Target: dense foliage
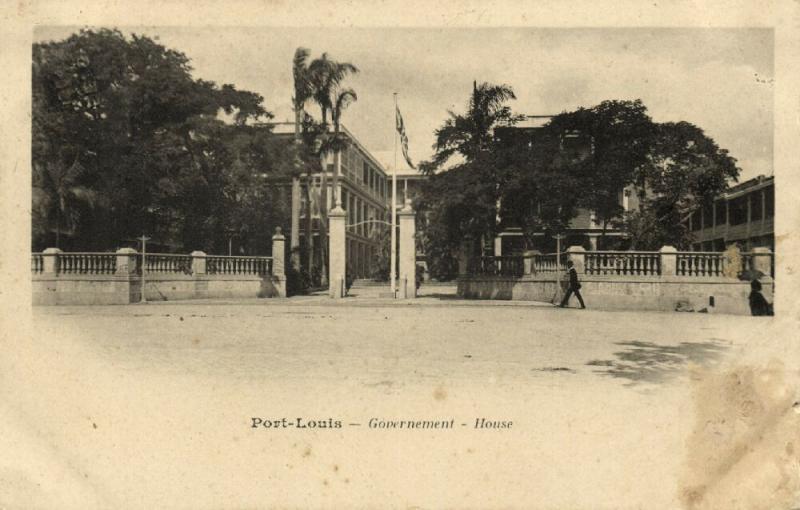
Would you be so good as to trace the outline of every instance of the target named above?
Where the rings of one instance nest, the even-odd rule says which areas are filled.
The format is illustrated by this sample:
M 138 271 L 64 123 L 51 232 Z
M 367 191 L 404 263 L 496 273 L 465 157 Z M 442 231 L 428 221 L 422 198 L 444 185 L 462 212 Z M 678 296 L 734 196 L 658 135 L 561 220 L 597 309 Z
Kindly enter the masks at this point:
M 426 219 L 421 232 L 432 267 L 451 267 L 457 248 L 464 239 L 475 239 L 485 249 L 497 233 L 508 227 L 520 227 L 528 246 L 536 234 L 554 235 L 564 233 L 580 210 L 592 211 L 603 232 L 613 226 L 626 232 L 625 247 L 652 251 L 667 243 L 683 249 L 692 241 L 684 220 L 692 210 L 710 200 L 740 175 L 734 160 L 698 127 L 686 122 L 658 124 L 652 121 L 642 101 L 605 101 L 596 106 L 556 115 L 532 135 L 511 128 L 520 120 L 505 103 L 515 97 L 510 87 L 485 84 L 475 86 L 464 115 L 451 112 L 438 131 L 434 157 L 420 166 L 430 176 L 416 205 Z M 622 206 L 622 192 L 627 189 L 635 195 L 637 206 L 626 212 Z
M 115 30 L 84 30 L 62 41 L 33 45 L 33 249 L 55 246 L 71 250 L 110 250 L 133 243 L 135 238 L 146 233 L 160 249 L 186 252 L 196 249 L 225 254 L 231 241 L 237 252 L 267 254 L 274 227 L 288 224 L 288 193 L 269 184 L 267 178 L 291 174 L 292 147 L 278 142 L 265 128 L 248 125 L 248 121 L 272 117 L 263 107 L 260 95 L 192 77 L 189 59 L 185 54 L 166 48 L 150 38 L 134 35 L 127 37 Z

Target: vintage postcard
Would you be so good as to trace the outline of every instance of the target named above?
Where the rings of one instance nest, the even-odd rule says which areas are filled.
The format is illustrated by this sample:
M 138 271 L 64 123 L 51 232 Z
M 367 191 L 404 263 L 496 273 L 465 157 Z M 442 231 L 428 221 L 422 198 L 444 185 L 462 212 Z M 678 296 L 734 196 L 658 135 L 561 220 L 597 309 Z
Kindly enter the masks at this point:
M 0 508 L 95 509 L 118 508 L 719 509 L 800 509 L 800 358 L 794 253 L 800 253 L 797 230 L 798 3 L 601 3 L 423 2 L 20 2 L 4 7 L 2 186 L 2 346 L 0 382 Z

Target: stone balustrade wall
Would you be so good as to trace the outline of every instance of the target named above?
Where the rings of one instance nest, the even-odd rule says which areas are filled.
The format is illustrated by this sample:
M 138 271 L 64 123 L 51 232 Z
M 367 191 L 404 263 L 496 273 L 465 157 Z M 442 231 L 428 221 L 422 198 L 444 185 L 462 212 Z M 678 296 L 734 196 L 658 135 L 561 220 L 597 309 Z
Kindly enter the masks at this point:
M 771 303 L 774 284 L 772 277 L 773 255 L 767 248 L 757 248 L 736 258 L 741 267 L 730 267 L 731 259 L 723 253 L 679 252 L 668 245 L 657 252 L 587 252 L 582 248 L 573 246 L 566 251 L 566 259 L 572 261 L 582 286 L 581 292 L 589 308 L 615 310 L 704 311 L 710 313 L 750 314 L 748 296 L 750 292 L 750 278 L 758 274 L 765 297 Z M 469 273 L 460 275 L 458 283 L 458 296 L 471 299 L 525 300 L 558 303 L 566 288 L 567 278 L 563 263 L 556 266 L 556 256 L 530 253 L 516 258 L 520 261 L 513 261 L 511 257 L 495 258 L 485 256 L 480 264 L 473 260 L 467 266 Z M 514 271 L 503 271 L 504 266 Z
M 284 270 L 285 240 L 279 229 L 273 237 L 273 257 L 215 256 L 196 251 L 189 255 L 175 254 L 145 253 L 143 269 L 141 254 L 130 248 L 123 248 L 114 253 L 66 253 L 50 247 L 41 253 L 32 254 L 33 305 L 83 304 L 124 304 L 140 302 L 144 291 L 146 301 L 158 301 L 184 299 L 286 297 L 286 278 Z

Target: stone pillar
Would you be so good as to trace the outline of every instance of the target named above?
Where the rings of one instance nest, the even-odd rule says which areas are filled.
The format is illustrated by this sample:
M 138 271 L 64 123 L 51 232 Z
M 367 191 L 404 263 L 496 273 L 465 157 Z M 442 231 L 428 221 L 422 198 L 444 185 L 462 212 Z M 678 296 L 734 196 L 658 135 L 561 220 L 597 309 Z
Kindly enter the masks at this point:
M 405 298 L 416 298 L 416 254 L 415 231 L 415 213 L 412 208 L 410 199 L 406 199 L 405 206 L 402 210 L 398 212 L 399 236 L 399 257 L 400 297 Z
M 524 274 L 528 275 L 536 273 L 535 272 L 534 256 L 542 254 L 537 250 L 527 250 L 523 252 Z
M 329 227 L 329 289 L 330 297 L 336 299 L 345 297 L 346 263 L 346 237 L 345 228 L 346 212 L 339 206 L 337 206 L 328 213 Z
M 471 238 L 466 238 L 461 241 L 458 254 L 458 272 L 459 276 L 468 275 L 468 267 L 469 261 L 472 255 L 473 241 Z
M 43 251 L 43 274 L 56 274 L 58 269 L 58 256 L 61 252 L 61 250 L 57 248 L 48 248 Z
M 285 239 L 280 227 L 276 227 L 275 233 L 272 238 L 272 279 L 277 291 L 277 297 L 286 297 L 285 252 Z
M 577 273 L 584 273 L 585 269 L 585 249 L 581 246 L 570 246 L 567 250 L 567 254 L 568 260 L 573 261 L 573 266 Z
M 116 251 L 116 269 L 115 274 L 121 276 L 129 275 L 135 273 L 136 265 L 136 261 L 138 254 L 133 248 L 121 248 Z
M 677 250 L 675 247 L 667 245 L 662 247 L 659 251 L 660 255 L 660 268 L 662 276 L 675 276 L 677 273 Z
M 597 247 L 598 237 L 597 235 L 588 235 L 588 239 L 590 244 L 590 251 L 597 251 Z
M 771 250 L 766 247 L 757 247 L 752 249 L 752 269 L 760 272 L 767 276 L 771 276 L 772 254 Z
M 202 251 L 193 251 L 190 255 L 192 259 L 191 265 L 192 275 L 205 275 L 207 272 L 207 262 L 206 258 L 207 254 Z
M 499 257 L 502 256 L 502 237 L 498 236 L 494 238 L 494 242 L 493 253 L 495 257 Z

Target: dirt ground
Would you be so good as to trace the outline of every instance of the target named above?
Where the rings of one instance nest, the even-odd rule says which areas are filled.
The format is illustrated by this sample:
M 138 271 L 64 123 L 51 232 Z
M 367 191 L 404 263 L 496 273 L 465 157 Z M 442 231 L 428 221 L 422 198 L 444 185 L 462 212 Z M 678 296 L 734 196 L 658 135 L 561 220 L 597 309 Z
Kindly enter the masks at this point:
M 166 303 L 101 307 L 42 307 L 32 310 L 31 334 L 7 341 L 0 380 L 0 452 L 0 507 L 11 508 L 723 508 L 779 508 L 768 504 L 792 504 L 800 443 L 777 433 L 799 423 L 795 338 L 786 338 L 778 319 L 683 313 L 601 312 L 516 303 L 462 302 L 429 295 L 413 304 L 357 299 L 334 304 L 319 295 L 300 299 Z M 374 429 L 372 421 L 453 420 L 453 429 Z M 252 428 L 254 419 L 341 423 L 341 428 Z M 755 470 L 763 475 L 754 488 L 730 501 L 738 479 Z M 511 424 L 502 428 L 474 428 L 478 419 Z M 763 494 L 774 485 L 786 493 L 780 501 Z

